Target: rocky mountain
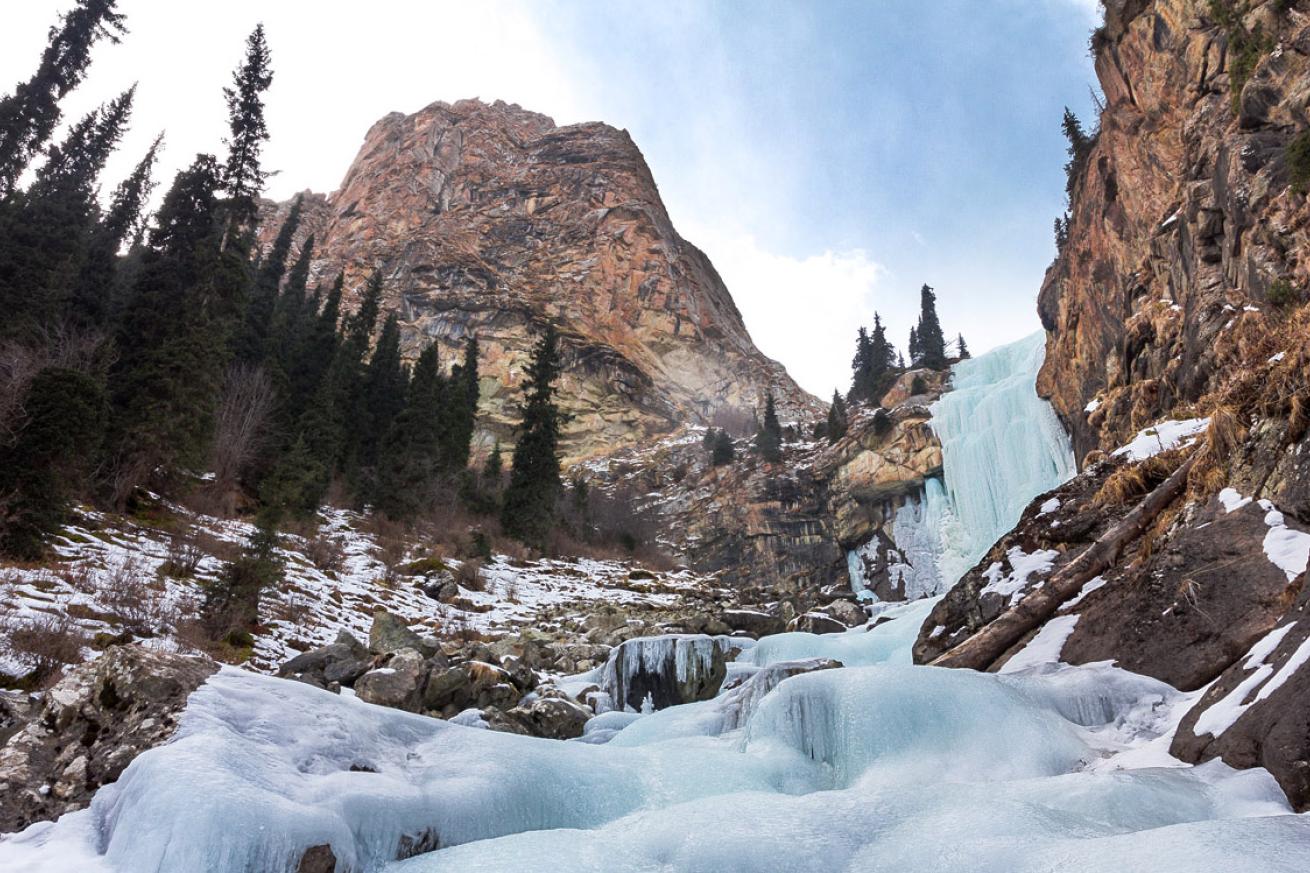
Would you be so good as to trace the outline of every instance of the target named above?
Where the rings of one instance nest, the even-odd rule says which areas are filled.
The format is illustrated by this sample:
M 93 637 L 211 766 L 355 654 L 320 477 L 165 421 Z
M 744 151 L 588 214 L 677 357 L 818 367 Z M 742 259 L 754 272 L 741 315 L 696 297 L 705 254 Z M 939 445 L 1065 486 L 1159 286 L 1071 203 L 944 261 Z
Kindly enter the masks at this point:
M 453 104 L 435 103 L 412 115 L 392 113 L 373 125 L 338 191 L 326 197 L 306 192 L 302 235 L 315 234 L 317 276 L 346 272 L 348 288 L 358 289 L 374 269 L 385 274 L 385 307 L 399 313 L 410 350 L 436 338 L 450 359 L 472 334 L 482 343 L 482 415 L 492 430 L 505 437 L 514 419 L 521 373 L 535 332 L 549 321 L 561 331 L 566 367 L 559 394 L 572 419 L 566 430 L 571 457 L 587 456 L 672 430 L 678 423 L 751 420 L 767 392 L 774 392 L 783 418 L 811 420 L 823 407 L 754 346 L 732 298 L 707 256 L 675 231 L 642 154 L 627 132 L 597 123 L 558 127 L 551 119 L 513 105 L 465 100 Z M 287 203 L 268 214 L 264 233 L 275 234 Z
M 1020 522 L 936 605 L 922 627 L 914 652 L 917 662 L 1000 671 L 1026 650 L 1045 647 L 1070 664 L 1114 662 L 1196 696 L 1172 740 L 1171 753 L 1190 763 L 1220 758 L 1234 767 L 1267 767 L 1299 809 L 1310 808 L 1310 699 L 1305 692 L 1310 645 L 1306 574 L 1310 543 L 1310 445 L 1305 416 L 1310 400 L 1310 332 L 1306 310 L 1310 213 L 1304 188 L 1310 104 L 1310 17 L 1302 3 L 1111 0 L 1092 45 L 1106 102 L 1093 146 L 1075 169 L 1067 240 L 1047 275 L 1037 304 L 1049 339 L 1038 383 L 1072 433 L 1082 473 L 1032 502 Z

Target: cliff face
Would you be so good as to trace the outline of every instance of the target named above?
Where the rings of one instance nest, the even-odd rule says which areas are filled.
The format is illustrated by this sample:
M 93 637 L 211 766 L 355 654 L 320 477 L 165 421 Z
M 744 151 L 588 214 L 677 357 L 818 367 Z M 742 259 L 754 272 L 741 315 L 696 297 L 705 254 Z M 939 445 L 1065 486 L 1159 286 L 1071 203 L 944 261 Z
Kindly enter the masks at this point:
M 1038 307 L 1050 340 L 1038 392 L 1049 397 L 1073 435 L 1076 455 L 1121 444 L 1135 431 L 1213 389 L 1227 369 L 1244 361 L 1244 327 L 1260 326 L 1275 315 L 1270 292 L 1280 282 L 1302 290 L 1310 283 L 1310 210 L 1290 186 L 1286 147 L 1306 124 L 1310 90 L 1310 14 L 1277 0 L 1249 3 L 1249 11 L 1237 25 L 1217 23 L 1203 0 L 1110 0 L 1105 27 L 1094 40 L 1096 70 L 1106 98 L 1099 136 L 1076 182 L 1067 244 L 1047 274 Z M 1254 67 L 1244 83 L 1241 70 L 1254 59 Z
M 482 420 L 503 436 L 514 419 L 522 370 L 536 331 L 549 321 L 561 331 L 566 362 L 560 397 L 572 419 L 566 430 L 571 457 L 589 456 L 671 430 L 678 424 L 752 415 L 772 390 L 783 419 L 811 419 L 822 406 L 756 349 L 725 286 L 704 254 L 677 235 L 642 155 L 627 133 L 596 122 L 559 128 L 548 118 L 512 105 L 462 101 L 455 104 L 436 103 L 412 115 L 390 114 L 374 125 L 338 191 L 327 198 L 308 194 L 302 231 L 316 234 L 316 274 L 326 277 L 344 269 L 348 288 L 358 289 L 374 268 L 384 271 L 386 307 L 399 313 L 409 348 L 436 338 L 450 360 L 468 336 L 477 335 L 483 348 Z M 274 233 L 285 204 L 265 224 Z

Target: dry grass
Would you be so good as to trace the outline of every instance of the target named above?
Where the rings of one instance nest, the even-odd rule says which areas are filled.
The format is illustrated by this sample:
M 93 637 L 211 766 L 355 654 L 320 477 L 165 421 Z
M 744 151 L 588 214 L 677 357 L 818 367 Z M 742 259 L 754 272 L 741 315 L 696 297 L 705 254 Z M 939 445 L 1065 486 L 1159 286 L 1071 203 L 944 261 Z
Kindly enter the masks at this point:
M 1137 463 L 1125 465 L 1112 473 L 1094 496 L 1092 502 L 1096 507 L 1123 507 L 1132 504 L 1150 492 L 1181 466 L 1191 452 L 1191 447 L 1182 447 L 1163 452 Z
M 43 689 L 55 683 L 68 666 L 78 663 L 82 660 L 82 651 L 90 643 L 86 633 L 67 613 L 44 613 L 21 617 L 9 616 L 0 625 L 0 645 L 9 657 L 28 666 L 29 672 L 23 677 L 14 677 L 18 686 L 30 690 Z

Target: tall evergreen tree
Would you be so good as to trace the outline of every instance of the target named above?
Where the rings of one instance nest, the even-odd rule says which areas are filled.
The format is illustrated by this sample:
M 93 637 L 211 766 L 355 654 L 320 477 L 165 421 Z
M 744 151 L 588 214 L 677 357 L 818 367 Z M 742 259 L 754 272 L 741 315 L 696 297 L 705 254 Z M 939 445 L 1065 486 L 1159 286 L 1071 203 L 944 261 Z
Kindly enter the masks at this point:
M 873 349 L 867 329 L 861 325 L 857 332 L 856 352 L 852 361 L 852 385 L 848 395 L 852 402 L 863 402 L 869 400 L 873 361 Z
M 444 387 L 439 365 L 437 348 L 434 342 L 424 349 L 416 363 L 404 400 L 404 408 L 396 417 L 382 446 L 378 469 L 378 483 L 375 506 L 392 519 L 407 520 L 422 512 L 429 500 L 433 481 L 440 464 L 442 451 L 440 429 Z
M 443 412 L 443 467 L 449 471 L 458 471 L 467 468 L 475 425 L 480 390 L 478 366 L 479 345 L 476 336 L 470 336 L 466 344 L 462 363 L 453 370 Z
M 272 245 L 259 267 L 252 290 L 246 303 L 243 320 L 235 335 L 234 355 L 238 361 L 251 364 L 260 362 L 269 352 L 269 341 L 274 319 L 274 312 L 287 263 L 301 217 L 301 199 L 297 196 Z
M 735 446 L 731 435 L 725 430 L 718 430 L 715 434 L 711 455 L 711 462 L 714 467 L 722 466 L 732 463 L 735 459 Z
M 957 335 L 957 353 L 960 360 L 970 359 L 971 356 L 962 333 Z
M 251 225 L 257 217 L 258 198 L 264 187 L 267 175 L 260 162 L 261 151 L 270 137 L 264 115 L 263 94 L 272 84 L 271 56 L 263 27 L 260 23 L 247 39 L 245 59 L 234 72 L 232 86 L 223 90 L 228 109 L 230 134 L 225 141 L 229 151 L 223 172 L 223 184 L 229 199 L 228 226 L 225 230 L 224 249 L 231 231 Z
M 563 417 L 555 403 L 556 382 L 562 370 L 557 334 L 554 327 L 548 325 L 534 348 L 525 386 L 525 401 L 512 460 L 510 480 L 504 496 L 501 519 L 507 533 L 529 544 L 543 545 L 555 525 L 557 500 L 561 487 L 558 446 Z
M 207 586 L 201 612 L 202 620 L 212 639 L 226 639 L 231 643 L 249 645 L 249 632 L 258 625 L 260 603 L 265 593 L 280 583 L 284 576 L 284 566 L 277 552 L 278 539 L 275 526 L 269 518 L 261 518 L 240 557 L 225 566 L 217 579 Z
M 399 322 L 395 313 L 390 313 L 386 319 L 365 373 L 364 383 L 364 418 L 357 423 L 362 433 L 357 461 L 360 470 L 368 471 L 376 466 L 380 447 L 387 436 L 397 415 L 405 408 L 407 376 L 401 359 Z M 437 422 L 433 421 L 433 439 L 439 439 L 436 429 Z M 435 369 L 435 346 L 431 353 Z M 438 370 L 436 390 L 440 390 Z
M 846 434 L 849 424 L 845 405 L 839 393 L 835 389 L 827 418 L 826 435 L 829 442 L 834 444 Z
M 61 116 L 59 103 L 82 79 L 89 63 L 91 50 L 97 41 L 104 38 L 116 43 L 120 35 L 126 31 L 124 16 L 116 11 L 117 0 L 80 0 L 77 7 L 61 17 L 60 23 L 50 31 L 49 40 L 36 73 L 13 92 L 0 99 L 0 199 L 13 192 L 22 173 L 55 131 Z
M 933 369 L 942 369 L 947 365 L 944 337 L 935 307 L 936 299 L 933 289 L 926 284 L 921 287 L 921 311 L 915 336 L 919 353 L 918 358 L 921 365 Z
M 766 402 L 762 422 L 756 436 L 756 447 L 763 459 L 770 463 L 776 463 L 781 460 L 782 440 L 782 429 L 776 413 L 775 401 L 773 396 L 770 392 L 766 398 Z
M 922 352 L 918 336 L 918 332 L 916 327 L 911 327 L 907 347 L 911 366 L 917 366 L 921 363 Z
M 1069 108 L 1065 107 L 1061 124 L 1062 130 L 1068 142 L 1068 153 L 1070 158 L 1065 167 L 1067 179 L 1066 188 L 1067 195 L 1072 198 L 1075 185 L 1094 143 L 1094 137 L 1088 135 L 1083 128 L 1081 122 Z

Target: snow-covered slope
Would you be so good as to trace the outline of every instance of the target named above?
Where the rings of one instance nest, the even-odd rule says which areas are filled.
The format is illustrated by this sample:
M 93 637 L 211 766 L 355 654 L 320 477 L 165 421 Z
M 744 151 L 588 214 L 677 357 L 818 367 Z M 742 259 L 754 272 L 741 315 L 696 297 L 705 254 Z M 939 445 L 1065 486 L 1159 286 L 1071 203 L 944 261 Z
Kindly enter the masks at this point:
M 387 710 L 291 682 L 226 668 L 194 694 L 174 742 L 140 756 L 117 783 L 100 791 L 92 808 L 0 841 L 0 870 L 237 873 L 292 870 L 307 847 L 328 844 L 344 869 L 404 873 L 448 871 L 715 871 L 953 871 L 1150 870 L 1154 873 L 1303 870 L 1310 864 L 1310 816 L 1292 816 L 1274 781 L 1261 770 L 1235 772 L 1218 763 L 1188 768 L 1163 753 L 1178 715 L 1194 697 L 1106 665 L 1071 667 L 1047 663 L 1059 646 L 1034 654 L 1030 669 L 1006 676 L 908 666 L 908 646 L 930 603 L 906 605 L 875 630 L 823 637 L 792 635 L 762 640 L 736 669 L 747 673 L 785 658 L 843 655 L 862 666 L 795 675 L 752 703 L 742 727 L 723 732 L 726 697 L 615 720 L 610 743 L 557 742 L 495 733 Z M 392 863 L 402 847 L 435 843 L 442 849 Z

